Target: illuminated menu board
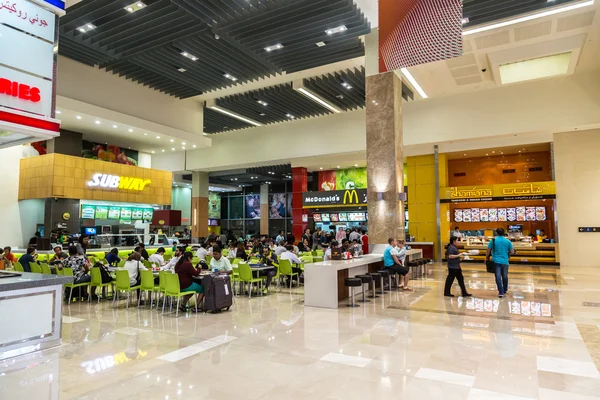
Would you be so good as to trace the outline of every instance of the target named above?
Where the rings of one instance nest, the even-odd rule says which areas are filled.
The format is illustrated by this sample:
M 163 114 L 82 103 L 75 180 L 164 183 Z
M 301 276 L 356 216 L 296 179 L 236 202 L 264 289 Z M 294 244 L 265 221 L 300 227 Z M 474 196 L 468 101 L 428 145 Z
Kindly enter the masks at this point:
M 151 222 L 153 217 L 154 209 L 152 208 L 130 207 L 126 207 L 102 205 L 97 205 L 81 204 L 81 219 L 88 219 L 117 220 L 128 223 L 132 221 L 138 221 Z

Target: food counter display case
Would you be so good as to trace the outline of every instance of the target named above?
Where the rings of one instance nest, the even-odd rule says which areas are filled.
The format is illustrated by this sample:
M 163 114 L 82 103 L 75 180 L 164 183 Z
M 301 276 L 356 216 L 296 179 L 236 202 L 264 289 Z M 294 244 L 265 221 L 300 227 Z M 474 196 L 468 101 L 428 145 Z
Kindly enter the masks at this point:
M 517 254 L 510 257 L 510 263 L 541 264 L 558 265 L 560 261 L 559 259 L 558 244 L 554 243 L 541 243 L 533 242 L 531 237 L 511 237 L 510 239 Z M 469 255 L 470 260 L 465 260 L 465 262 L 484 262 L 489 241 L 494 237 L 488 236 L 468 236 L 462 241 L 457 243 L 457 247 L 460 251 L 479 250 L 479 255 Z

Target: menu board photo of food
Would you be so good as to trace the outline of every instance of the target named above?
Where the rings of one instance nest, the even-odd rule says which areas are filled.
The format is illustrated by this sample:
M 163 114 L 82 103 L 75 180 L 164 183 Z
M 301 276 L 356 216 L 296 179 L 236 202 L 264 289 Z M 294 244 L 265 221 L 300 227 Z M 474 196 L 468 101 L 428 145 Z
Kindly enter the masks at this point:
M 330 213 L 330 218 L 331 222 L 339 222 L 338 214 L 336 213 L 332 213 L 331 215 Z
M 454 210 L 454 221 L 457 222 L 463 222 L 463 210 L 461 209 L 457 210 Z
M 498 221 L 501 222 L 506 222 L 507 220 L 507 209 L 503 208 L 499 208 L 498 211 Z
M 110 206 L 109 209 L 108 215 L 108 219 L 115 220 L 116 220 L 120 219 L 121 209 L 120 207 L 116 206 Z
M 322 214 L 322 222 L 330 222 L 330 214 Z
M 107 219 L 108 217 L 108 210 L 109 210 L 108 206 L 101 205 L 97 205 L 99 206 L 96 206 L 96 211 L 95 218 L 98 219 Z
M 536 220 L 539 221 L 545 221 L 547 217 L 546 214 L 546 208 L 544 207 L 536 207 Z
M 471 211 L 470 209 L 467 209 L 463 210 L 463 221 L 466 222 L 472 222 L 471 217 Z
M 314 214 L 313 217 L 314 221 L 317 222 L 322 222 L 321 215 L 322 214 Z
M 81 218 L 84 219 L 94 219 L 95 217 L 95 206 L 91 205 L 82 205 L 81 212 Z
M 480 209 L 480 221 L 483 222 L 488 222 L 489 220 L 489 210 L 487 209 Z
M 536 208 L 534 207 L 526 207 L 526 220 L 529 221 L 535 221 L 536 219 Z
M 471 221 L 474 222 L 480 222 L 480 212 L 479 208 L 473 208 L 471 211 Z
M 498 220 L 498 210 L 494 208 L 490 209 L 489 210 L 489 222 L 497 222 Z
M 514 208 L 508 208 L 507 211 L 507 220 L 511 222 L 513 222 L 517 220 L 516 211 L 516 209 Z
M 146 208 L 144 209 L 143 210 L 143 220 L 146 221 L 151 222 L 153 218 L 153 215 L 154 209 L 150 208 Z
M 518 221 L 526 221 L 526 207 L 522 207 L 522 206 L 520 207 L 516 207 L 517 222 Z
M 340 222 L 347 222 L 348 220 L 348 218 L 347 213 L 339 213 L 338 216 Z
M 133 208 L 132 213 L 132 219 L 135 220 L 142 220 L 143 218 L 143 209 L 141 208 Z

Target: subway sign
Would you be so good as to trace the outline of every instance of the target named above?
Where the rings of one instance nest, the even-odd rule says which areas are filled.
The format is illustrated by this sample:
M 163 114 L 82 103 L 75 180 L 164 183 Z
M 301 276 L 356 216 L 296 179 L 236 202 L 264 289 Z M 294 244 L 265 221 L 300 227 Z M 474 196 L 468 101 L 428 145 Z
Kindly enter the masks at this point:
M 346 190 L 329 191 L 309 192 L 305 192 L 302 194 L 303 208 L 316 208 L 339 207 L 346 207 L 367 206 L 367 189 L 348 189 Z
M 110 189 L 123 189 L 128 190 L 143 191 L 146 186 L 151 184 L 151 180 L 133 177 L 122 176 L 97 173 L 93 175 L 92 180 L 87 182 L 88 186 L 93 188 L 96 187 Z

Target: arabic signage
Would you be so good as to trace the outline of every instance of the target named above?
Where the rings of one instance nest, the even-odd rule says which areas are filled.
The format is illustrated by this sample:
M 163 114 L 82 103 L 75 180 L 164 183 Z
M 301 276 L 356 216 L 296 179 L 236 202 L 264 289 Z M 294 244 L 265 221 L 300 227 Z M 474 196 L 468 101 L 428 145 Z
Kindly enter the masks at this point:
M 367 203 L 367 189 L 353 189 L 349 190 L 324 191 L 316 192 L 304 192 L 302 195 L 302 200 L 303 208 L 317 208 L 338 207 L 365 206 Z
M 528 200 L 551 199 L 556 197 L 555 181 L 549 181 L 547 182 L 540 182 L 478 186 L 441 188 L 441 203 L 456 203 L 503 200 Z
M 50 42 L 54 43 L 55 27 L 55 16 L 52 12 L 48 11 L 33 3 L 25 0 L 5 0 L 0 5 L 0 22 L 14 27 Z

